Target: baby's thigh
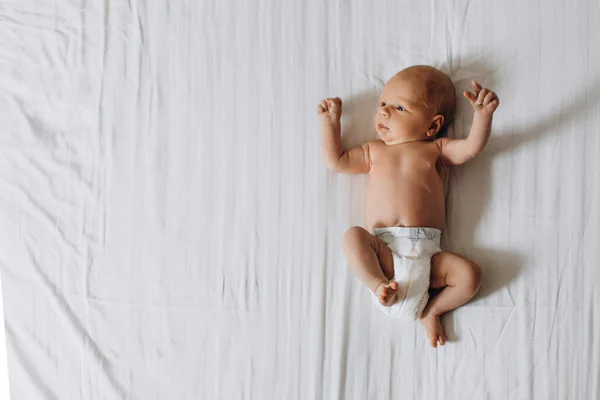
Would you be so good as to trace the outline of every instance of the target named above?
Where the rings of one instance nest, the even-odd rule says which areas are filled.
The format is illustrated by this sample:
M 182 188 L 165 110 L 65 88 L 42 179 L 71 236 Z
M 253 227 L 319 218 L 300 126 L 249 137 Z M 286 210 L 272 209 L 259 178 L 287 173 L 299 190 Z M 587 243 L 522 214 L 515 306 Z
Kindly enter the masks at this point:
M 376 257 L 384 274 L 388 280 L 394 276 L 394 271 L 393 256 L 386 243 L 363 228 L 356 226 L 351 228 L 344 234 L 343 243 L 343 247 L 351 265 L 365 265 L 365 260 L 369 260 L 373 253 Z
M 465 284 L 479 285 L 481 281 L 481 268 L 476 264 L 470 260 L 455 253 L 447 251 L 444 251 L 433 256 L 431 260 L 430 287 L 435 289 L 450 286 L 455 286 Z

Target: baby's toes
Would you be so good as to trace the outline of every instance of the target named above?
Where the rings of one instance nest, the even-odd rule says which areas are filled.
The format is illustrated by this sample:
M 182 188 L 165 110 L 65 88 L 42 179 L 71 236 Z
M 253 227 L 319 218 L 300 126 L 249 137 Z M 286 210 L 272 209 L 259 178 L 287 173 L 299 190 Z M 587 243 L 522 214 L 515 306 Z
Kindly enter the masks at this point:
M 431 346 L 435 348 L 436 346 L 437 348 L 437 344 L 438 340 L 437 336 L 434 335 L 429 337 Z
M 382 304 L 384 303 L 387 296 L 387 288 L 383 287 L 379 295 L 379 299 Z

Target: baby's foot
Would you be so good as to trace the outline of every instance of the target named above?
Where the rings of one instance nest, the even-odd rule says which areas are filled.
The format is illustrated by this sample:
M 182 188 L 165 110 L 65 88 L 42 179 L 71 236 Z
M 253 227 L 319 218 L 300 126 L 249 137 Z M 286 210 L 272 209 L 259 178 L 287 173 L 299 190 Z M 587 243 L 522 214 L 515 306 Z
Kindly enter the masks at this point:
M 423 324 L 427 333 L 431 346 L 436 348 L 438 341 L 442 347 L 445 344 L 447 339 L 446 337 L 444 328 L 440 321 L 440 317 L 432 314 L 428 314 L 428 315 L 421 318 Z
M 377 286 L 375 293 L 379 300 L 382 305 L 386 306 L 390 306 L 394 304 L 397 300 L 398 294 L 398 283 L 394 281 L 389 282 L 383 282 Z

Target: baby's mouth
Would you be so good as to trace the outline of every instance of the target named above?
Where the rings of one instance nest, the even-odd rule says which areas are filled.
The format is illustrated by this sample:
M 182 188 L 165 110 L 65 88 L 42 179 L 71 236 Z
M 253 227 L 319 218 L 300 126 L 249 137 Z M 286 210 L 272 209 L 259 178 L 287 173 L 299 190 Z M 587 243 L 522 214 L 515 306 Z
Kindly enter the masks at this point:
M 383 124 L 382 123 L 378 123 L 377 128 L 380 130 L 388 130 L 389 128 Z

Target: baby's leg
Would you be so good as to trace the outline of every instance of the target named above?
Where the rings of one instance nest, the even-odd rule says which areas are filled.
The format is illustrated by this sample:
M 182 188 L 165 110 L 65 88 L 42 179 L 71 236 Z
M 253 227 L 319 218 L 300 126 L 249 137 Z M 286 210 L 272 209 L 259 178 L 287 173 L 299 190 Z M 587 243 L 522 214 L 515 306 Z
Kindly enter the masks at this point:
M 468 302 L 479 290 L 482 278 L 481 268 L 471 261 L 454 253 L 448 252 L 441 252 L 432 257 L 431 266 L 430 287 L 436 289 L 443 288 L 439 294 L 430 300 L 423 312 L 421 318 L 427 332 L 431 345 L 437 348 L 437 342 L 444 346 L 446 340 L 445 332 L 439 317 L 446 312 L 454 309 Z
M 398 289 L 398 282 L 387 282 L 394 276 L 393 257 L 391 252 L 385 243 L 361 227 L 352 227 L 344 234 L 343 243 L 344 250 L 348 259 L 350 267 L 358 278 L 374 293 L 378 296 L 382 305 L 390 305 L 395 302 Z

